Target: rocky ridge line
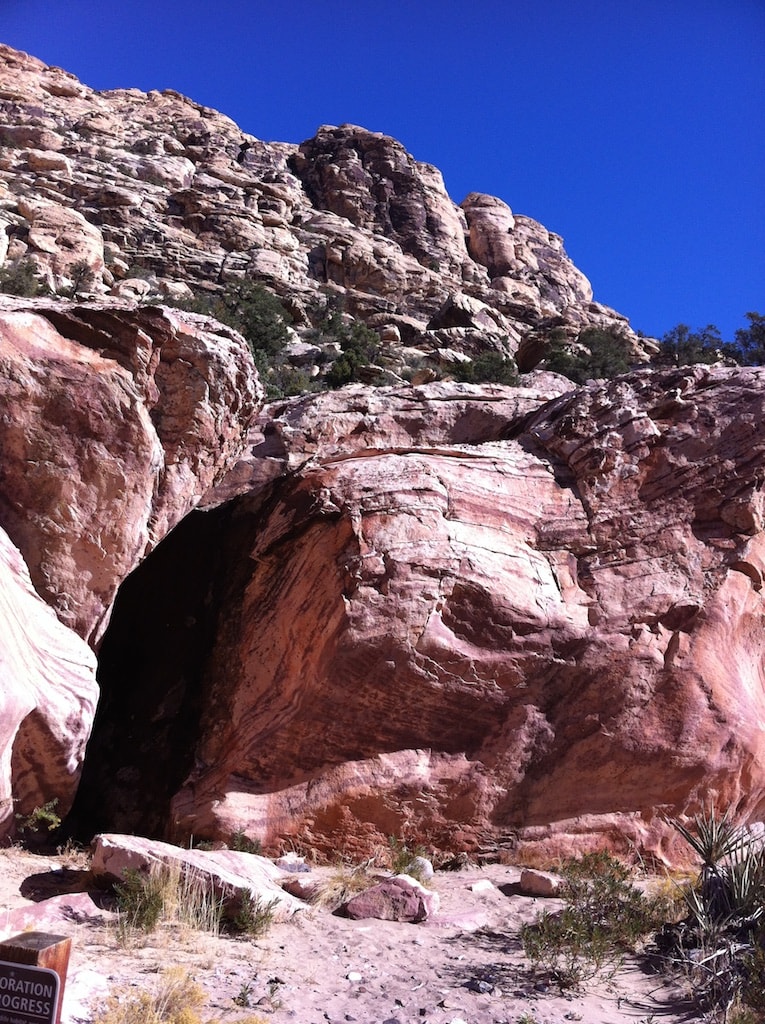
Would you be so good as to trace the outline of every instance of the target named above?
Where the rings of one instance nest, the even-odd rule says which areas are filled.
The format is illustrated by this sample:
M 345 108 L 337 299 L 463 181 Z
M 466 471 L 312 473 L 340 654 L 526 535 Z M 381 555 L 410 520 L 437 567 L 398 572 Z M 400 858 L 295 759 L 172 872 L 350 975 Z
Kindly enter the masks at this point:
M 427 358 L 431 367 L 446 367 L 491 348 L 511 357 L 520 349 L 538 354 L 539 340 L 557 326 L 573 337 L 588 325 L 618 329 L 639 361 L 645 348 L 621 315 L 593 301 L 591 285 L 566 256 L 560 238 L 530 218 L 516 215 L 498 198 L 472 192 L 458 207 L 448 196 L 438 169 L 415 160 L 395 139 L 354 126 L 324 127 L 303 144 L 267 143 L 243 132 L 232 120 L 173 91 L 91 90 L 68 73 L 8 47 L 0 47 L 0 267 L 30 258 L 53 290 L 70 288 L 82 260 L 92 273 L 91 292 L 141 299 L 188 300 L 191 290 L 216 289 L 245 275 L 276 291 L 290 310 L 296 332 L 290 357 L 318 373 L 315 329 L 326 296 L 342 297 L 346 312 L 365 321 L 381 338 L 383 363 L 398 376 Z

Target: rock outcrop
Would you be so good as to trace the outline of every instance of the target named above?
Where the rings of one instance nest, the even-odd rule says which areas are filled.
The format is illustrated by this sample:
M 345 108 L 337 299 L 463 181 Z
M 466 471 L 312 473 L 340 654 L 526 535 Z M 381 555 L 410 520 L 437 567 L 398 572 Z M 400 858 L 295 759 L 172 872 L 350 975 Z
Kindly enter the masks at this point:
M 98 694 L 95 656 L 83 641 L 62 624 L 33 590 L 25 562 L 4 531 L 0 529 L 0 736 L 0 836 L 12 830 L 16 814 L 23 820 L 54 799 L 53 813 L 63 818 L 71 807 L 95 711 Z
M 241 908 L 243 898 L 249 897 L 253 902 L 263 906 L 268 905 L 275 920 L 286 920 L 306 905 L 279 884 L 284 874 L 271 861 L 263 857 L 244 852 L 224 849 L 216 850 L 182 849 L 167 843 L 127 835 L 101 834 L 94 838 L 91 870 L 95 878 L 108 884 L 123 881 L 130 871 L 147 878 L 152 872 L 165 872 L 169 878 L 179 879 L 179 893 L 187 892 L 190 899 L 195 890 L 204 887 L 220 901 L 223 916 L 233 918 Z
M 125 303 L 78 304 L 40 300 L 33 303 L 0 296 L 0 413 L 3 425 L 3 455 L 0 464 L 0 521 L 25 557 L 35 588 L 55 608 L 60 620 L 94 644 L 102 634 L 119 584 L 169 530 L 207 495 L 242 450 L 248 424 L 262 395 L 248 348 L 239 335 L 203 317 L 150 306 L 138 310 Z
M 116 593 L 125 578 L 188 512 L 203 501 L 243 450 L 248 425 L 263 395 L 244 339 L 207 318 L 151 307 L 139 309 L 117 302 L 84 305 L 48 300 L 29 301 L 2 297 L 0 301 L 0 421 L 2 428 L 0 467 L 0 522 L 2 526 L 0 690 L 3 712 L 0 727 L 0 834 L 13 826 L 13 812 L 23 816 L 55 798 L 62 817 L 72 804 L 98 696 L 93 652 L 105 630 Z
M 464 422 L 481 422 L 489 398 L 440 395 L 446 418 L 439 445 L 436 402 L 416 418 L 412 398 L 389 393 L 377 432 L 372 395 L 367 416 L 338 438 L 344 425 L 316 414 L 323 398 L 303 400 L 278 410 L 270 432 L 286 449 L 292 472 L 274 485 L 266 504 L 256 497 L 238 502 L 241 548 L 210 665 L 211 693 L 196 769 L 174 803 L 174 817 L 191 832 L 227 835 L 241 827 L 268 840 L 295 833 L 330 847 L 365 838 L 372 847 L 390 833 L 417 835 L 438 845 L 477 846 L 490 840 L 571 849 L 594 833 L 661 853 L 667 838 L 660 811 L 682 812 L 718 799 L 746 817 L 762 816 L 765 756 L 762 611 L 765 370 L 704 368 L 635 375 L 569 392 L 526 415 L 507 415 L 503 430 L 455 431 L 455 410 L 462 408 Z
M 214 291 L 245 274 L 280 294 L 305 341 L 313 342 L 328 296 L 341 299 L 347 312 L 366 321 L 381 336 L 383 361 L 390 372 L 403 373 L 425 357 L 438 367 L 444 350 L 474 354 L 490 348 L 511 356 L 525 340 L 558 327 L 574 336 L 587 325 L 619 329 L 639 361 L 643 347 L 623 316 L 593 301 L 591 286 L 563 252 L 561 239 L 531 219 L 513 214 L 502 200 L 472 192 L 460 207 L 447 195 L 439 170 L 416 160 L 394 139 L 353 125 L 325 126 L 303 144 L 267 143 L 245 133 L 230 119 L 171 90 L 143 93 L 135 88 L 95 92 L 67 73 L 7 47 L 0 47 L 0 266 L 30 260 L 53 290 L 80 288 L 83 261 L 89 273 L 86 290 L 133 298 L 189 298 L 191 290 Z M 483 315 L 450 324 L 440 311 L 473 303 Z
M 100 807 L 100 828 L 226 839 L 239 830 L 277 847 L 286 836 L 333 851 L 371 852 L 392 833 L 446 849 L 523 848 L 542 857 L 602 843 L 671 857 L 662 811 L 684 814 L 716 800 L 749 821 L 765 816 L 765 705 L 762 583 L 765 572 L 765 370 L 712 367 L 641 371 L 579 388 L 551 373 L 528 373 L 518 388 L 437 383 L 407 387 L 397 374 L 426 357 L 451 365 L 488 348 L 533 367 L 545 331 L 617 326 L 640 361 L 641 345 L 619 315 L 593 302 L 590 286 L 566 257 L 559 238 L 495 198 L 471 193 L 459 208 L 448 198 L 437 170 L 419 163 L 394 140 L 353 126 L 325 127 L 301 146 L 260 142 L 223 116 L 173 92 L 92 91 L 65 72 L 0 46 L 0 267 L 3 283 L 30 266 L 55 290 L 89 298 L 0 299 L 0 830 L 55 797 L 65 813 L 79 778 L 96 699 L 94 649 L 105 695 L 83 778 L 81 820 Z M 310 374 L 327 355 L 312 332 L 332 295 L 377 332 L 392 386 L 306 395 L 261 409 L 263 392 L 244 338 L 208 318 L 144 302 L 219 289 L 244 275 L 275 289 L 295 317 L 289 355 Z

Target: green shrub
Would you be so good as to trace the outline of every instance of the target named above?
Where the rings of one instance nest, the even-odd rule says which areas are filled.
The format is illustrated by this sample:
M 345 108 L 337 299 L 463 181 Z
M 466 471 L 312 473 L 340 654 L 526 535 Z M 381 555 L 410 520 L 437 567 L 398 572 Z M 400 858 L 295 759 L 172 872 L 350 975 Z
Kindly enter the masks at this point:
M 273 922 L 278 902 L 276 898 L 269 901 L 263 900 L 247 892 L 242 892 L 235 913 L 228 918 L 228 923 L 230 930 L 237 934 L 243 934 L 253 938 L 258 937 L 266 933 Z
M 37 295 L 48 293 L 49 289 L 39 280 L 37 268 L 34 262 L 28 257 L 10 265 L 6 265 L 0 268 L 0 292 L 23 297 L 33 297 Z
M 765 365 L 765 316 L 757 312 L 747 312 L 746 317 L 749 322 L 749 327 L 736 329 L 734 344 L 726 349 L 726 353 L 731 355 L 744 365 Z
M 658 938 L 668 966 L 683 973 L 701 1007 L 720 1019 L 727 1020 L 732 1006 L 741 1022 L 765 1020 L 764 974 L 765 966 L 765 849 L 752 843 L 747 832 L 734 825 L 728 812 L 720 814 L 712 807 L 696 816 L 689 825 L 673 820 L 669 821 L 702 861 L 695 883 L 683 889 L 688 914 L 680 923 L 665 927 Z
M 267 397 L 272 400 L 313 390 L 316 385 L 305 372 L 289 365 L 284 359 L 283 350 L 290 339 L 286 311 L 277 296 L 262 285 L 249 279 L 228 283 L 222 291 L 214 294 L 198 294 L 193 301 L 178 304 L 181 308 L 211 316 L 242 334 L 248 341 L 256 368 L 266 390 Z
M 72 265 L 69 269 L 69 275 L 72 283 L 69 288 L 60 293 L 68 297 L 73 298 L 77 298 L 81 291 L 88 291 L 93 285 L 95 279 L 95 275 L 88 263 L 84 260 L 79 260 Z
M 154 872 L 145 875 L 136 869 L 127 869 L 123 875 L 123 881 L 115 886 L 114 890 L 117 900 L 118 910 L 122 924 L 130 929 L 139 929 L 145 932 L 153 931 L 157 926 L 162 916 L 165 902 L 164 890 L 166 882 L 160 873 Z
M 361 321 L 355 320 L 348 321 L 343 314 L 342 303 L 336 300 L 328 299 L 320 316 L 317 332 L 321 341 L 325 343 L 332 342 L 340 344 L 341 354 L 334 361 L 325 374 L 325 381 L 333 389 L 360 379 L 360 372 L 374 362 L 378 358 L 380 345 L 378 335 Z
M 259 839 L 250 839 L 243 830 L 237 830 L 232 835 L 228 845 L 231 850 L 257 855 L 262 855 L 262 845 Z
M 579 335 L 575 346 L 571 346 L 560 334 L 553 334 L 548 342 L 546 357 L 546 369 L 562 374 L 578 384 L 582 384 L 591 379 L 609 379 L 626 372 L 630 369 L 627 350 L 627 341 L 617 329 L 586 328 Z
M 202 873 L 191 868 L 184 869 L 178 864 L 165 865 L 153 865 L 148 875 L 132 868 L 124 872 L 123 881 L 114 887 L 119 914 L 118 932 L 123 944 L 127 943 L 135 931 L 152 932 L 162 923 L 182 925 L 197 931 L 204 931 L 215 935 L 219 933 L 223 910 L 223 904 L 210 879 Z
M 285 316 L 285 310 L 277 296 L 260 284 L 249 279 L 228 282 L 223 290 L 214 294 L 200 294 L 190 303 L 184 305 L 192 311 L 211 316 L 242 334 L 248 342 L 253 353 L 262 353 L 267 357 L 274 357 L 280 353 L 289 339 L 288 326 Z
M 426 880 L 422 876 L 422 870 L 416 862 L 416 858 L 428 858 L 428 851 L 421 846 L 410 847 L 406 842 L 394 836 L 389 836 L 388 840 L 390 861 L 390 870 L 395 874 L 406 873 L 422 883 Z
M 643 938 L 657 929 L 664 919 L 665 905 L 662 900 L 649 900 L 630 882 L 628 869 L 606 852 L 586 854 L 580 859 L 566 862 L 561 869 L 564 882 L 560 893 L 567 905 L 559 912 L 543 912 L 536 922 L 522 928 L 521 937 L 524 949 L 534 968 L 550 976 L 563 988 L 576 988 L 607 966 L 617 967 L 625 953 L 634 949 Z
M 518 384 L 518 374 L 517 367 L 513 359 L 505 357 L 500 353 L 495 351 L 487 351 L 469 362 L 460 364 L 453 370 L 455 379 L 471 383 L 498 383 L 512 386 Z
M 719 361 L 724 346 L 719 331 L 714 325 L 709 325 L 697 332 L 692 332 L 686 324 L 679 324 L 664 335 L 661 341 L 659 353 L 652 359 L 653 365 L 675 367 L 700 363 L 709 364 Z
M 56 810 L 59 802 L 57 797 L 43 804 L 35 807 L 29 815 L 15 814 L 17 831 L 22 841 L 31 845 L 39 845 L 51 838 L 50 834 L 56 831 L 61 825 L 61 818 Z

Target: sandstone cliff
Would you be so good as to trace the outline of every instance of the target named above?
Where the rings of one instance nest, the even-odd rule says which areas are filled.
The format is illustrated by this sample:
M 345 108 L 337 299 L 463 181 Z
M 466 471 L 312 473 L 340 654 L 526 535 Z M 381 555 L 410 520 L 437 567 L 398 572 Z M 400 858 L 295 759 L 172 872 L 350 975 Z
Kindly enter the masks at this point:
M 142 301 L 216 286 L 244 272 L 277 290 L 307 334 L 319 297 L 333 290 L 399 354 L 399 368 L 416 352 L 516 350 L 550 328 L 625 323 L 592 301 L 589 285 L 565 257 L 559 239 L 490 196 L 470 195 L 459 208 L 447 197 L 437 171 L 416 162 L 396 141 L 354 127 L 324 128 L 300 146 L 259 142 L 222 116 L 174 93 L 93 92 L 68 74 L 4 47 L 1 51 L 0 263 L 31 259 L 54 289 L 72 288 L 83 260 L 94 275 L 89 300 L 0 298 L 0 835 L 11 830 L 14 817 L 56 797 L 66 813 L 83 776 L 73 815 L 79 826 L 225 838 L 240 829 L 277 847 L 285 839 L 368 852 L 393 832 L 445 848 L 520 847 L 545 854 L 604 842 L 670 856 L 662 812 L 687 813 L 715 799 L 750 821 L 764 816 L 763 586 L 764 370 L 718 367 L 642 371 L 577 388 L 554 374 L 528 373 L 517 388 L 442 382 L 311 394 L 266 406 L 247 343 L 239 334 L 207 318 Z
M 310 341 L 327 297 L 341 297 L 347 312 L 366 321 L 381 337 L 385 367 L 399 375 L 426 356 L 434 368 L 491 348 L 508 356 L 557 327 L 575 335 L 587 325 L 618 328 L 639 361 L 642 346 L 623 317 L 594 301 L 590 284 L 565 255 L 560 237 L 493 197 L 472 193 L 458 207 L 447 194 L 438 169 L 415 160 L 395 139 L 354 126 L 324 127 L 302 144 L 267 143 L 245 133 L 228 118 L 173 91 L 143 93 L 135 89 L 94 92 L 67 73 L 4 46 L 0 49 L 0 267 L 29 259 L 54 291 L 73 287 L 82 260 L 91 270 L 90 291 L 136 298 L 188 298 L 191 290 L 215 290 L 244 275 L 266 284 L 283 298 L 303 339 Z M 310 351 L 298 348 L 294 358 L 318 373 Z
M 192 777 L 174 802 L 175 815 L 190 830 L 226 834 L 240 826 L 269 837 L 293 833 L 330 845 L 364 838 L 371 847 L 393 831 L 471 847 L 503 837 L 511 845 L 573 848 L 590 831 L 662 853 L 667 834 L 660 815 L 718 800 L 753 818 L 762 817 L 765 709 L 761 586 L 763 569 L 762 496 L 764 371 L 704 368 L 658 373 L 645 372 L 561 395 L 530 414 L 522 392 L 439 388 L 370 394 L 317 398 L 274 410 L 268 451 L 293 467 L 263 507 L 254 494 L 237 505 L 240 543 L 251 557 L 228 591 L 211 664 L 207 723 Z

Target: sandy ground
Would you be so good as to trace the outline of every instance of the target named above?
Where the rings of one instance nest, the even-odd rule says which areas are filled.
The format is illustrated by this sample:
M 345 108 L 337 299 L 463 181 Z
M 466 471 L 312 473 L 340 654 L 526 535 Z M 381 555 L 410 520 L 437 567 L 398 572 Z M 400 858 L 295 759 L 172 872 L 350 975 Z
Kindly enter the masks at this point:
M 61 1024 L 89 1023 L 110 992 L 135 993 L 152 988 L 165 968 L 182 966 L 202 985 L 209 999 L 201 1014 L 204 1021 L 234 1022 L 256 1015 L 275 1024 L 489 1024 L 560 1024 L 577 1020 L 592 1024 L 682 1022 L 702 1019 L 681 999 L 681 991 L 627 960 L 613 976 L 588 985 L 582 994 L 564 995 L 555 985 L 540 983 L 530 972 L 519 941 L 519 928 L 555 902 L 516 895 L 519 869 L 498 864 L 435 874 L 432 885 L 442 899 L 439 916 L 419 925 L 374 921 L 350 921 L 321 908 L 307 908 L 288 922 L 272 926 L 265 937 L 255 940 L 212 936 L 169 925 L 121 943 L 114 915 L 95 910 L 86 898 L 57 896 L 52 903 L 41 902 L 55 894 L 87 887 L 88 875 L 57 857 L 44 857 L 16 849 L 0 850 L 0 939 L 30 928 L 71 936 L 73 944 Z M 472 890 L 483 879 L 492 884 Z

